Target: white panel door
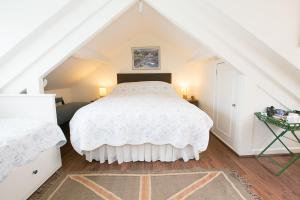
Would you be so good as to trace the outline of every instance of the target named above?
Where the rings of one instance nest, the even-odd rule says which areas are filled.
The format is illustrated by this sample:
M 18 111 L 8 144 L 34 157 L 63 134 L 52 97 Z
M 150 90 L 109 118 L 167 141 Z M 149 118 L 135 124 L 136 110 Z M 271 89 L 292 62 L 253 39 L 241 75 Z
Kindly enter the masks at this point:
M 228 144 L 232 147 L 233 143 L 234 136 L 235 122 L 236 108 L 237 104 L 236 99 L 237 101 L 237 91 L 238 77 L 239 73 L 235 69 L 229 65 L 225 63 L 217 64 L 216 73 L 216 87 L 214 113 L 214 119 L 215 123 L 214 127 L 214 131 L 224 142 Z

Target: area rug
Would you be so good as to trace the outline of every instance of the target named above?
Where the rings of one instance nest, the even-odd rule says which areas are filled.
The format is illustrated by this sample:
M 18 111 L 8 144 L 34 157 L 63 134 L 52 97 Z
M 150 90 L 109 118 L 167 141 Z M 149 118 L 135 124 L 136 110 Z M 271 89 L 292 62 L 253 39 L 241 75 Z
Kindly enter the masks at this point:
M 110 172 L 107 171 L 103 172 L 76 173 L 68 174 L 59 180 L 55 180 L 56 183 L 46 184 L 50 187 L 45 190 L 45 186 L 32 196 L 30 199 L 72 200 L 160 200 L 179 200 L 183 199 L 192 200 L 245 200 L 260 199 L 256 194 L 250 193 L 245 185 L 236 174 L 222 170 L 210 171 L 199 170 L 195 171 L 180 171 L 151 172 L 116 172 L 118 171 Z

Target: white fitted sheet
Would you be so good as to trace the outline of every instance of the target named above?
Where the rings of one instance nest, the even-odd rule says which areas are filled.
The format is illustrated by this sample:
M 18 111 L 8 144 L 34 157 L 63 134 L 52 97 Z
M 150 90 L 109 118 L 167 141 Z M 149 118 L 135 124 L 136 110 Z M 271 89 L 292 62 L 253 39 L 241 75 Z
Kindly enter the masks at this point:
M 104 145 L 94 150 L 90 151 L 86 151 L 83 153 L 88 161 L 91 162 L 94 160 L 99 161 L 103 164 L 106 160 L 110 164 L 116 161 L 120 164 L 124 162 L 146 161 L 147 162 L 155 161 L 172 162 L 179 159 L 183 159 L 185 162 L 191 159 L 199 160 L 199 152 L 195 151 L 191 145 L 187 145 L 186 147 L 182 148 L 176 148 L 169 144 L 163 145 L 144 144 L 140 145 L 128 145 L 118 146 Z

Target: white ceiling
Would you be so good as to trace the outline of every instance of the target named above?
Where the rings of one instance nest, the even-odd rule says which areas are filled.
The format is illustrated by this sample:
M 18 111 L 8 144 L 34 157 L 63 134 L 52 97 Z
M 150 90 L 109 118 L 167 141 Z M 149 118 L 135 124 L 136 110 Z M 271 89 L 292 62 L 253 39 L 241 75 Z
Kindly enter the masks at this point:
M 49 90 L 61 88 L 66 88 L 70 87 L 75 84 L 79 81 L 85 78 L 94 72 L 103 63 L 93 60 L 88 60 L 76 58 L 75 57 L 71 57 L 68 59 L 62 64 L 49 74 L 46 78 L 48 83 L 45 88 L 45 90 Z
M 131 8 L 123 15 L 94 38 L 86 45 L 87 48 L 95 50 L 98 53 L 108 58 L 112 58 L 116 54 L 117 54 L 120 46 L 127 41 L 132 39 L 136 37 L 136 35 L 143 34 L 151 34 L 158 37 L 163 39 L 171 44 L 179 47 L 183 49 L 187 53 L 191 55 L 196 55 L 199 51 L 203 52 L 203 48 L 208 51 L 205 47 L 196 40 L 192 38 L 180 29 L 175 26 L 149 6 L 145 3 L 143 3 L 143 11 L 141 14 L 138 10 L 138 3 Z
M 189 58 L 187 62 L 198 59 L 210 57 L 216 55 L 209 50 L 197 41 L 171 23 L 166 19 L 145 3 L 143 3 L 143 11 L 139 13 L 139 4 L 137 3 L 112 23 L 99 33 L 83 47 L 46 77 L 48 84 L 45 89 L 49 89 L 66 88 L 71 86 L 80 80 L 85 78 L 99 67 L 104 62 L 106 63 L 112 61 L 115 55 L 122 49 L 122 45 L 140 35 L 146 34 L 161 38 L 162 39 L 169 44 L 180 48 L 185 56 Z

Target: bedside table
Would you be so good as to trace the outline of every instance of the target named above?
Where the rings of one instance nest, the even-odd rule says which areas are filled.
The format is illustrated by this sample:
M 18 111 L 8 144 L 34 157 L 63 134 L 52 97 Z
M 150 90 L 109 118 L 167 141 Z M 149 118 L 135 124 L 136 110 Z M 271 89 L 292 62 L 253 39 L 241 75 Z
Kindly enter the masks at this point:
M 186 99 L 188 102 L 198 107 L 199 107 L 199 101 L 196 99 Z

